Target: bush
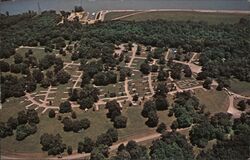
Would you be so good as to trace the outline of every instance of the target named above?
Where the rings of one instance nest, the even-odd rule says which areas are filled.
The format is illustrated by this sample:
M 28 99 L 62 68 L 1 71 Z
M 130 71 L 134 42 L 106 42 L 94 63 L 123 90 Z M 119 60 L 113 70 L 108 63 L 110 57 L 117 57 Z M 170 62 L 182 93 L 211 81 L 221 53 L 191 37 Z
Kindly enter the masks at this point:
M 162 122 L 162 123 L 159 124 L 156 130 L 158 133 L 163 133 L 167 128 L 166 124 Z
M 59 112 L 62 113 L 67 113 L 72 111 L 71 103 L 68 101 L 64 101 L 66 102 L 62 102 L 59 107 Z
M 127 121 L 127 117 L 120 115 L 121 116 L 116 116 L 114 120 L 114 127 L 117 128 L 126 128 Z
M 83 118 L 85 119 L 80 120 L 80 126 L 84 129 L 86 129 L 90 127 L 90 122 L 87 118 Z
M 67 151 L 68 155 L 71 155 L 73 151 L 72 146 L 68 146 Z
M 54 110 L 52 108 L 49 112 L 48 116 L 50 117 L 48 118 L 54 118 L 55 116 L 56 115 Z
M 246 102 L 244 100 L 240 100 L 242 101 L 239 101 L 237 105 L 239 106 L 239 110 L 244 111 L 246 108 Z

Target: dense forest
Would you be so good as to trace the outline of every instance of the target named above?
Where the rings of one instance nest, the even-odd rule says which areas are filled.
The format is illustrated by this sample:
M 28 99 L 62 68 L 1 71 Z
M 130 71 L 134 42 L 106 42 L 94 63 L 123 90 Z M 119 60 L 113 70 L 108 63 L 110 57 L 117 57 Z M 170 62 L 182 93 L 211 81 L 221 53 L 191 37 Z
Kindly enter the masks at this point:
M 51 48 L 60 46 L 61 40 L 71 40 L 69 41 L 82 40 L 79 50 L 82 58 L 99 57 L 98 53 L 102 52 L 103 63 L 110 63 L 111 60 L 106 56 L 110 50 L 106 49 L 115 43 L 118 44 L 122 42 L 137 42 L 146 45 L 161 47 L 182 48 L 184 52 L 203 52 L 199 62 L 203 67 L 203 77 L 217 77 L 221 76 L 228 77 L 233 76 L 244 81 L 250 81 L 249 62 L 250 38 L 250 20 L 242 19 L 237 24 L 227 24 L 209 25 L 205 22 L 176 22 L 157 20 L 158 21 L 135 22 L 126 22 L 122 21 L 99 23 L 99 24 L 83 26 L 77 22 L 67 22 L 63 24 L 57 25 L 60 20 L 60 16 L 52 12 L 45 12 L 38 16 L 33 13 L 27 13 L 22 15 L 12 16 L 7 16 L 1 15 L 1 19 L 0 23 L 1 27 L 1 58 L 6 58 L 15 53 L 15 48 L 21 45 L 35 46 L 39 45 Z
M 79 59 L 81 63 L 80 70 L 85 70 L 79 95 L 73 89 L 70 93 L 70 100 L 79 102 L 81 107 L 91 107 L 93 103 L 98 101 L 98 90 L 89 84 L 92 78 L 95 85 L 104 85 L 116 83 L 117 75 L 113 72 L 120 62 L 113 55 L 115 44 L 136 42 L 149 46 L 164 48 L 177 48 L 184 52 L 202 52 L 199 61 L 203 71 L 197 75 L 199 79 L 215 78 L 219 80 L 234 77 L 242 81 L 250 81 L 250 21 L 242 18 L 237 24 L 226 24 L 210 25 L 205 22 L 194 22 L 190 21 L 184 22 L 158 20 L 154 21 L 136 22 L 116 21 L 99 23 L 92 25 L 82 25 L 78 21 L 70 22 L 66 21 L 60 25 L 61 16 L 53 11 L 47 11 L 39 15 L 33 12 L 12 16 L 0 15 L 0 64 L 1 72 L 11 72 L 15 74 L 1 74 L 1 99 L 2 103 L 9 97 L 20 97 L 24 95 L 24 91 L 31 92 L 35 90 L 37 83 L 46 88 L 50 85 L 66 84 L 70 78 L 69 74 L 63 70 L 63 60 L 50 53 L 55 48 L 61 53 L 66 41 L 72 42 L 79 41 L 77 51 L 73 53 L 71 59 L 75 60 Z M 163 133 L 160 139 L 153 142 L 148 153 L 146 147 L 131 141 L 126 145 L 119 146 L 117 154 L 110 158 L 115 160 L 124 159 L 194 159 L 192 145 L 203 149 L 210 140 L 216 139 L 217 143 L 211 149 L 201 151 L 196 159 L 248 159 L 250 154 L 250 133 L 250 114 L 242 114 L 240 118 L 234 120 L 230 114 L 222 113 L 211 116 L 204 111 L 198 100 L 188 93 L 178 94 L 174 104 L 174 108 L 171 112 L 177 119 L 171 126 L 172 132 L 163 132 L 166 124 L 159 124 L 157 131 Z M 107 147 L 102 144 L 109 146 L 118 139 L 110 139 L 110 134 L 118 135 L 116 129 L 111 129 L 97 137 L 96 143 L 86 137 L 78 146 L 78 152 L 91 153 L 91 159 L 103 159 L 108 157 Z M 16 119 L 10 119 L 9 125 L 0 124 L 0 128 L 5 131 L 0 133 L 5 137 L 13 134 L 11 128 L 19 130 L 27 130 L 26 134 L 22 133 L 16 138 L 20 140 L 36 132 L 35 123 L 33 119 L 38 119 L 34 110 L 20 113 Z M 59 135 L 52 135 L 44 134 L 40 140 L 43 150 L 51 154 L 62 153 L 66 147 Z M 155 108 L 155 103 L 168 103 L 162 100 L 165 95 L 165 93 L 156 93 L 156 102 L 145 102 L 142 116 L 149 119 L 147 125 L 153 127 L 157 126 L 158 122 L 156 111 L 163 108 Z M 127 119 L 121 113 L 116 102 L 112 101 L 105 107 L 109 109 L 109 117 L 114 123 L 114 128 L 125 128 Z M 32 55 L 32 51 L 27 52 L 25 57 L 16 54 L 15 48 L 22 46 L 44 46 L 47 54 L 39 61 Z M 90 127 L 87 119 L 78 120 L 64 119 L 64 130 L 75 131 Z M 175 131 L 177 128 L 193 127 L 190 131 L 190 143 L 186 137 Z M 60 106 L 60 113 L 71 112 L 71 107 L 66 102 Z M 122 67 L 120 71 L 123 76 L 120 80 L 124 80 L 130 73 Z M 15 64 L 9 64 L 6 59 L 14 55 Z M 98 58 L 96 62 L 85 63 L 90 58 Z M 55 70 L 41 73 L 53 65 Z M 73 127 L 67 128 L 68 123 L 74 126 L 81 126 L 81 128 Z M 72 147 L 68 147 L 68 152 L 72 154 Z M 28 115 L 31 119 L 24 118 L 23 122 L 18 122 Z M 21 76 L 14 75 L 21 72 Z M 54 117 L 55 112 L 49 114 Z M 54 147 L 49 144 L 55 142 Z M 143 63 L 145 69 L 148 65 Z M 18 127 L 16 123 L 23 124 Z M 232 131 L 234 134 L 228 137 Z M 150 72 L 146 69 L 145 73 Z

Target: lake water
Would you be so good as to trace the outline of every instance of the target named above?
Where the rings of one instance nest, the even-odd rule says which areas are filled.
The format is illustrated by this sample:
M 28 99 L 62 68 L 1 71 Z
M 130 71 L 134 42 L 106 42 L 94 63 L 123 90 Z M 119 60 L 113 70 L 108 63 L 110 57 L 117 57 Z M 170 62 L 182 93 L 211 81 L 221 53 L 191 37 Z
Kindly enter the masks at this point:
M 134 9 L 140 10 L 149 9 L 200 9 L 223 10 L 250 10 L 250 4 L 249 0 L 14 0 L 0 3 L 0 12 L 4 14 L 7 10 L 11 14 L 16 14 L 24 12 L 31 10 L 38 11 L 38 1 L 39 1 L 40 7 L 42 11 L 51 9 L 59 11 L 60 10 L 64 10 L 69 11 L 73 9 L 76 5 L 78 6 L 82 4 L 84 9 L 90 12 L 94 12 L 102 10 L 111 10 Z

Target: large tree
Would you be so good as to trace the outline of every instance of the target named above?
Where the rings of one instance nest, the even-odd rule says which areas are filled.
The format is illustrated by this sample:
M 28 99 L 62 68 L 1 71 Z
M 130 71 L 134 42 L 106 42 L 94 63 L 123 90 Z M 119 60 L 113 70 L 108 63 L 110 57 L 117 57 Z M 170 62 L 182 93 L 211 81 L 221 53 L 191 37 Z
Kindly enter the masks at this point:
M 127 124 L 127 117 L 120 115 L 118 116 L 116 116 L 114 120 L 114 127 L 117 128 L 126 128 Z
M 56 78 L 57 80 L 60 84 L 64 84 L 68 82 L 71 77 L 70 74 L 63 70 L 61 70 L 56 74 Z
M 64 101 L 66 102 L 62 102 L 59 107 L 59 112 L 61 113 L 65 113 L 73 111 L 72 110 L 71 103 L 68 101 Z
M 110 101 L 106 103 L 106 107 L 104 107 L 108 109 L 108 112 L 107 115 L 109 119 L 110 117 L 113 122 L 115 118 L 115 117 L 121 115 L 121 108 L 119 104 L 116 100 L 111 100 L 113 101 Z
M 149 74 L 151 70 L 151 69 L 150 65 L 146 62 L 145 62 L 141 64 L 140 67 L 140 71 L 144 74 Z
M 48 153 L 48 155 L 57 155 L 63 153 L 66 148 L 66 145 L 63 143 L 62 138 L 60 135 L 60 134 L 53 135 L 53 134 L 44 133 L 40 138 L 40 144 L 42 145 L 42 149 L 43 151 L 47 151 Z

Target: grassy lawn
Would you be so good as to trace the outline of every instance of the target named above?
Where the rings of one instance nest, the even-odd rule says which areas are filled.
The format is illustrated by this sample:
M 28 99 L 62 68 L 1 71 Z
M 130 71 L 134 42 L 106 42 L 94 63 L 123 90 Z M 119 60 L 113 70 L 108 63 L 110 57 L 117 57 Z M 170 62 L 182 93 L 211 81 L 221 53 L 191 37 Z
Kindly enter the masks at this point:
M 57 86 L 54 87 L 58 89 L 54 90 L 51 91 L 56 91 L 56 93 L 51 93 L 50 92 L 49 97 L 54 97 L 54 99 L 52 101 L 52 105 L 55 106 L 59 106 L 61 102 L 66 101 L 61 99 L 64 98 L 68 98 L 68 94 L 63 92 L 67 92 L 70 90 L 66 88 L 68 87 L 72 87 L 72 85 L 66 84 L 61 84 Z
M 135 69 L 140 70 L 140 66 L 143 62 L 144 63 L 145 60 L 143 59 L 135 58 L 133 61 L 132 65 L 131 66 L 131 67 L 135 67 Z
M 95 139 L 97 135 L 102 134 L 100 133 L 105 132 L 108 128 L 112 127 L 112 123 L 106 117 L 106 110 L 102 109 L 97 112 L 90 110 L 87 112 L 85 112 L 79 109 L 75 109 L 77 116 L 78 119 L 87 118 L 91 121 L 91 127 L 87 129 L 87 130 L 80 133 L 66 132 L 63 131 L 63 125 L 55 118 L 52 119 L 48 118 L 47 111 L 44 115 L 40 116 L 40 123 L 37 125 L 38 129 L 37 133 L 28 137 L 24 140 L 19 142 L 15 140 L 15 136 L 8 137 L 2 140 L 1 141 L 1 145 L 4 146 L 4 150 L 19 152 L 41 152 L 40 137 L 43 133 L 50 133 L 54 134 L 59 133 L 63 138 L 63 142 L 67 144 L 68 145 L 72 145 L 74 149 L 76 149 L 78 142 L 83 140 L 84 137 L 87 136 Z M 67 114 L 64 114 L 63 117 L 67 116 Z
M 197 89 L 193 91 L 195 91 L 195 95 L 200 101 L 200 103 L 205 105 L 206 107 L 206 111 L 208 111 L 212 113 L 225 112 L 227 111 L 229 103 L 229 101 L 228 97 L 226 93 L 222 91 L 211 90 L 205 91 L 202 89 Z
M 0 111 L 0 121 L 6 122 L 7 121 L 9 117 L 13 116 L 16 117 L 18 112 L 24 110 L 26 105 L 30 104 L 30 102 L 26 101 L 24 101 L 24 98 L 25 97 L 15 98 L 11 97 L 13 98 L 9 98 L 2 104 L 0 105 L 2 105 L 2 109 Z M 22 102 L 23 101 L 25 102 L 21 103 L 19 102 Z
M 127 127 L 123 129 L 119 129 L 119 137 L 123 139 L 130 136 L 136 135 L 136 134 L 145 132 L 149 130 L 150 130 L 145 124 L 145 123 L 147 119 L 146 119 L 141 116 L 141 112 L 142 108 L 138 106 L 136 107 L 129 107 L 123 110 L 122 114 L 128 117 L 127 126 Z
M 194 21 L 206 21 L 211 24 L 217 24 L 222 22 L 225 23 L 235 23 L 239 21 L 239 19 L 244 17 L 245 18 L 250 19 L 250 15 L 243 14 L 239 14 L 219 13 L 209 13 L 193 12 L 173 11 L 154 11 L 156 12 L 152 12 L 142 13 L 138 14 L 124 18 L 121 20 L 134 21 L 140 21 L 153 20 L 160 19 L 172 21 L 185 21 L 189 20 Z
M 170 117 L 168 116 L 169 110 L 165 110 L 167 111 L 157 111 L 157 113 L 159 117 L 159 123 L 163 122 L 164 123 L 166 124 L 168 129 L 170 129 L 170 127 L 172 123 L 176 118 L 174 116 Z
M 44 133 L 50 133 L 54 134 L 59 133 L 63 138 L 63 142 L 68 145 L 72 145 L 73 149 L 77 149 L 77 145 L 79 141 L 82 141 L 85 136 L 91 137 L 92 139 L 96 139 L 96 137 L 102 133 L 106 132 L 107 129 L 113 127 L 112 123 L 106 116 L 107 111 L 102 108 L 96 112 L 90 110 L 86 112 L 75 108 L 74 110 L 77 115 L 77 119 L 88 118 L 91 122 L 91 127 L 86 130 L 79 133 L 67 132 L 63 132 L 63 126 L 60 121 L 57 120 L 57 118 L 51 118 L 53 119 L 48 118 L 48 111 L 44 114 L 40 116 L 40 123 L 37 125 L 38 129 L 37 133 L 28 137 L 22 141 L 15 141 L 15 135 L 1 140 L 1 145 L 3 146 L 5 152 L 7 151 L 11 152 L 24 153 L 28 152 L 31 153 L 41 153 L 40 136 Z M 127 127 L 123 129 L 118 129 L 119 135 L 119 139 L 122 140 L 126 139 L 126 137 L 136 136 L 136 134 L 140 134 L 151 133 L 155 131 L 155 128 L 148 128 L 145 124 L 147 119 L 142 117 L 141 114 L 142 107 L 136 106 L 138 107 L 125 107 L 122 114 L 128 117 Z M 23 109 L 25 107 L 19 105 L 20 108 L 11 108 L 4 107 L 3 113 L 9 112 L 10 114 L 1 115 L 1 120 L 7 120 L 10 115 L 15 115 L 16 112 Z M 162 111 L 158 112 L 159 122 L 165 122 L 169 126 L 172 122 L 174 118 L 173 117 L 169 118 L 167 115 L 169 111 Z M 70 116 L 70 114 L 63 114 L 62 117 Z M 13 109 L 16 111 L 13 113 Z M 18 105 L 13 105 L 15 107 Z
M 39 60 L 43 58 L 44 56 L 45 55 L 50 53 L 46 53 L 44 50 L 44 49 L 37 48 L 35 49 L 31 49 L 33 52 L 33 56 L 37 58 Z M 17 53 L 21 54 L 24 58 L 25 57 L 25 53 L 28 52 L 29 48 L 19 48 L 18 50 L 17 48 Z M 53 50 L 52 54 L 53 53 L 56 54 L 57 52 Z M 14 57 L 12 56 L 11 57 L 14 61 Z
M 144 75 L 139 71 L 137 71 L 133 70 L 132 75 L 129 79 L 137 80 L 141 80 L 143 78 L 140 76 Z
M 101 91 L 100 91 L 102 95 L 107 94 L 107 97 L 110 97 L 110 93 L 115 93 L 117 97 L 122 96 L 121 93 L 122 92 L 124 92 L 124 87 L 124 82 L 120 82 L 122 83 L 110 84 L 106 86 L 102 86 L 98 87 Z M 124 93 L 124 97 L 126 94 Z
M 241 81 L 240 81 L 236 79 L 233 79 L 229 82 L 231 82 L 230 89 L 231 90 L 236 93 L 239 94 L 247 96 L 250 96 L 250 84 L 249 82 Z
M 120 139 L 124 139 L 124 138 L 138 134 L 141 134 L 149 132 L 155 131 L 155 128 L 151 128 L 147 127 L 145 123 L 147 120 L 147 118 L 142 117 L 141 113 L 142 109 L 142 107 L 138 107 L 129 107 L 125 109 L 124 110 L 122 114 L 128 117 L 127 127 L 123 129 L 119 129 L 119 135 Z M 159 123 L 164 122 L 168 127 L 171 125 L 175 118 L 174 116 L 172 117 L 168 117 L 168 110 L 164 111 L 158 111 L 157 114 L 159 117 Z
M 127 15 L 139 12 L 137 11 L 125 11 L 123 12 L 110 12 L 106 14 L 104 19 L 105 21 L 109 21 L 115 18 Z

